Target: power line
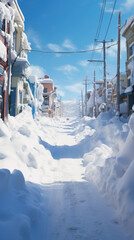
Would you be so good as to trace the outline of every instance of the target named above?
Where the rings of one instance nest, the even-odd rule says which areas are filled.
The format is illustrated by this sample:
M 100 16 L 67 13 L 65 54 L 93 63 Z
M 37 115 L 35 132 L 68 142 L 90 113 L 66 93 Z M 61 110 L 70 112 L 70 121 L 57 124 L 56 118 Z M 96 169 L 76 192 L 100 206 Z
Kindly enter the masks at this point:
M 103 0 L 102 9 L 101 7 L 101 12 L 100 16 L 97 30 L 96 35 L 95 39 L 96 38 L 99 38 L 99 36 L 102 24 L 104 13 L 106 4 L 106 0 Z
M 31 50 L 23 49 L 30 52 L 39 52 L 51 54 L 55 53 L 56 54 L 65 54 L 80 53 L 84 53 L 91 52 L 94 50 L 92 49 L 87 50 L 73 51 L 52 51 L 38 50 L 34 49 L 36 50 L 32 49 Z M 103 48 L 99 48 L 95 50 L 99 50 L 98 51 L 102 49 Z
M 86 50 L 72 51 L 47 51 L 43 50 L 31 49 L 21 49 L 23 50 L 31 52 L 39 52 L 49 54 L 71 54 L 84 53 L 96 51 L 102 50 L 104 48 L 100 47 L 102 48 L 96 48 L 95 50 L 93 49 Z M 115 43 L 113 44 L 108 46 L 105 48 L 109 48 L 116 45 L 118 44 L 116 43 Z
M 110 26 L 112 19 L 115 8 L 117 0 L 115 0 L 114 3 L 113 8 L 109 22 L 106 32 L 104 40 L 106 39 Z
M 102 7 L 101 6 L 101 11 L 99 20 L 97 30 L 95 37 L 95 39 L 99 38 L 101 28 L 104 14 L 106 4 L 106 0 L 103 0 Z M 94 50 L 91 56 L 91 59 L 93 59 L 95 50 L 96 50 L 96 47 L 94 43 Z

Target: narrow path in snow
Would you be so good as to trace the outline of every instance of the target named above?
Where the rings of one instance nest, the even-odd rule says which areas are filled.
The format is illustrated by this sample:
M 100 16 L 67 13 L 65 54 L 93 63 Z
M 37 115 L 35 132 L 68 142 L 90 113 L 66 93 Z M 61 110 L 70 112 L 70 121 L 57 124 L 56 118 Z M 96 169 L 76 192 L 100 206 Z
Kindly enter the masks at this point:
M 127 240 L 129 239 L 124 232 L 114 215 L 113 210 L 102 196 L 97 190 L 95 186 L 91 183 L 87 182 L 84 178 L 84 167 L 82 163 L 82 159 L 80 153 L 82 150 L 79 143 L 77 143 L 75 139 L 73 124 L 69 123 L 62 125 L 62 123 L 59 129 L 55 127 L 55 131 L 56 147 L 54 142 L 45 143 L 41 140 L 45 147 L 48 147 L 52 154 L 54 161 L 57 161 L 57 177 L 55 178 L 53 183 L 44 185 L 43 189 L 44 195 L 45 209 L 46 215 L 45 224 L 45 234 L 46 232 L 45 240 L 115 240 Z M 76 158 L 77 155 L 80 158 Z M 56 148 L 56 151 L 53 149 Z

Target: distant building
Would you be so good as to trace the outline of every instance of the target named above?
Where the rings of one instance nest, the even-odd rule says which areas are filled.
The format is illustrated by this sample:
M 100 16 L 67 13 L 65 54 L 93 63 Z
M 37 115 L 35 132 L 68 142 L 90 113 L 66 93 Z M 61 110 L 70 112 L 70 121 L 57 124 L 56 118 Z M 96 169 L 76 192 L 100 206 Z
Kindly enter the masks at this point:
M 57 98 L 56 89 L 57 88 L 54 88 L 53 80 L 47 75 L 45 75 L 44 78 L 40 79 L 40 82 L 43 86 L 43 97 L 44 101 L 43 99 L 42 109 L 42 113 L 46 116 L 52 117 L 54 116 L 55 108 L 55 99 Z
M 132 107 L 134 104 L 134 15 L 132 15 L 123 27 L 121 31 L 122 35 L 122 36 L 126 38 L 127 58 L 126 65 L 127 83 L 127 88 L 124 93 L 124 97 L 126 94 L 127 102 L 128 113 L 129 115 L 132 111 Z
M 124 104 L 124 106 L 127 106 L 127 94 L 126 96 L 125 92 L 127 88 L 127 75 L 125 73 L 121 73 L 120 76 L 120 108 L 121 106 L 120 113 L 122 114 L 126 114 L 127 112 L 127 107 L 126 109 L 124 108 L 122 112 L 122 104 Z M 116 76 L 110 80 L 110 82 L 112 85 L 112 101 L 111 99 L 112 106 L 116 108 L 117 102 L 117 76 Z

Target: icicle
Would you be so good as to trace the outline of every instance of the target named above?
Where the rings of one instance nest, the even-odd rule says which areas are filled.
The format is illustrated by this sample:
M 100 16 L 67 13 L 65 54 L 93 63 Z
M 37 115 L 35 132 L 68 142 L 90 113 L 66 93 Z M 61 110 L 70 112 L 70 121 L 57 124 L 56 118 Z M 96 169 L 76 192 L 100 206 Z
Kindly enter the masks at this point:
M 6 71 L 5 70 L 3 75 L 4 77 L 4 91 L 6 91 L 8 79 Z

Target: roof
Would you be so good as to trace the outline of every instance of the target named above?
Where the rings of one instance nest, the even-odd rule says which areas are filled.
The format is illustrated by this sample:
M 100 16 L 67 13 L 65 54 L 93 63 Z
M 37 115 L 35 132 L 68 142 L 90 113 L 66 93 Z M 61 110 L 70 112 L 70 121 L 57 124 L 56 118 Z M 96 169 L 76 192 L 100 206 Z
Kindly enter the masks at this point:
M 134 25 L 134 15 L 132 15 L 125 24 L 122 28 L 121 30 L 121 34 L 124 36 L 125 33 L 130 26 Z
M 49 78 L 47 79 L 43 78 L 38 80 L 40 81 L 38 82 L 43 83 L 52 83 L 53 85 L 53 80 Z

